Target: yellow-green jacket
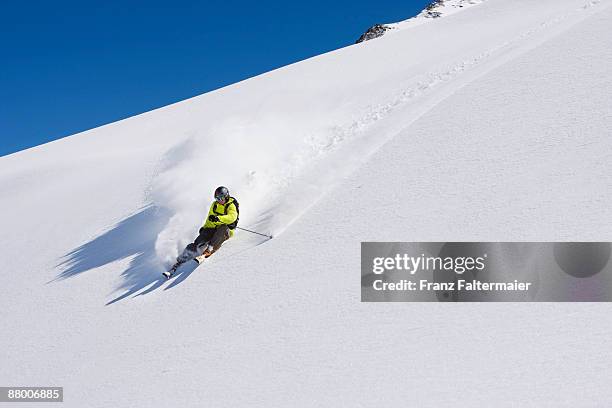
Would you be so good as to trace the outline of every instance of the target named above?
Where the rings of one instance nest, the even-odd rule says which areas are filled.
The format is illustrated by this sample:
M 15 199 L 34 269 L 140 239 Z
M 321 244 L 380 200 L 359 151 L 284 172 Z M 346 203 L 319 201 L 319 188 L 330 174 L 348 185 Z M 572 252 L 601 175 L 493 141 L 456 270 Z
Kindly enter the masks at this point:
M 222 205 L 215 200 L 211 205 L 204 224 L 203 227 L 206 228 L 215 228 L 220 225 L 225 224 L 231 224 L 235 222 L 238 217 L 238 213 L 234 198 L 230 197 L 226 203 Z M 212 222 L 207 218 L 211 215 L 217 215 L 219 219 L 219 222 Z M 230 238 L 233 234 L 233 229 L 230 229 Z

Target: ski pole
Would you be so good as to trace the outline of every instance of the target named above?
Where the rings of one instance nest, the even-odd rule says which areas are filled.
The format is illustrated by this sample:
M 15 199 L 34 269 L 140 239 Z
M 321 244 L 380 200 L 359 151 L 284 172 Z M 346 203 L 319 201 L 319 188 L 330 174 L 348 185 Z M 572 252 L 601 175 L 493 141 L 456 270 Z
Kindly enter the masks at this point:
M 236 227 L 236 229 L 238 229 L 253 233 L 259 235 L 264 236 L 270 239 L 274 238 L 273 237 L 272 235 L 268 235 L 264 234 L 254 231 L 244 228 L 240 227 Z

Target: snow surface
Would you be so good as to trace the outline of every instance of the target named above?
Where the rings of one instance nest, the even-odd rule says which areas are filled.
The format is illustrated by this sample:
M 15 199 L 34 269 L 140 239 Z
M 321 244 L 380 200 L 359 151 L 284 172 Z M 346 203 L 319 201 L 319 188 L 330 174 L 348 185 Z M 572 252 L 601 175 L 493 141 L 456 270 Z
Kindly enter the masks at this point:
M 585 407 L 610 405 L 611 324 L 608 304 L 517 303 L 457 304 L 419 303 L 360 303 L 360 241 L 415 241 L 612 240 L 608 221 L 611 217 L 612 101 L 612 0 L 489 0 L 451 15 L 298 63 L 195 98 L 31 149 L 0 158 L 0 234 L 5 275 L 0 306 L 2 320 L 0 386 L 64 385 L 66 407 L 167 406 L 351 406 L 490 406 Z M 271 241 L 240 232 L 198 270 L 186 265 L 173 283 L 159 282 L 160 273 L 197 231 L 216 185 L 228 185 L 241 203 L 241 226 L 275 234 Z

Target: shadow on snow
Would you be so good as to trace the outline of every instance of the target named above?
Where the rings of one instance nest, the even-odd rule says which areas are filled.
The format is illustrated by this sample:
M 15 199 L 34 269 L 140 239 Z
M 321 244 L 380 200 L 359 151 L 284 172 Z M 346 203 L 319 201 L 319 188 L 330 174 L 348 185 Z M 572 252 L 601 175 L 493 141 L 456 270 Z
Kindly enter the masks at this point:
M 114 227 L 88 242 L 80 246 L 64 256 L 58 266 L 61 271 L 55 280 L 63 280 L 125 258 L 132 257 L 128 267 L 121 274 L 124 281 L 117 290 L 124 290 L 123 294 L 109 301 L 107 305 L 111 304 L 128 297 L 147 294 L 163 285 L 167 281 L 161 274 L 164 270 L 157 260 L 155 252 L 155 242 L 158 235 L 167 224 L 170 218 L 169 210 L 153 206 L 147 206 L 116 224 Z M 185 264 L 177 272 L 177 277 L 170 287 L 174 286 L 183 281 L 192 273 L 196 266 L 195 261 L 193 266 Z
M 53 281 L 63 280 L 125 258 L 132 257 L 127 268 L 121 274 L 124 281 L 116 290 L 124 292 L 105 304 L 109 305 L 132 296 L 138 296 L 147 294 L 161 287 L 167 281 L 161 274 L 165 269 L 156 258 L 155 243 L 158 235 L 166 226 L 171 216 L 170 212 L 166 209 L 150 205 L 117 223 L 114 227 L 65 255 L 57 266 L 61 271 Z M 197 262 L 189 261 L 178 268 L 171 283 L 164 290 L 170 289 L 186 280 L 198 266 Z M 245 240 L 245 247 L 235 249 L 230 255 L 237 255 L 253 247 L 263 243 L 268 240 L 253 236 L 254 240 Z M 269 214 L 263 218 L 272 216 Z

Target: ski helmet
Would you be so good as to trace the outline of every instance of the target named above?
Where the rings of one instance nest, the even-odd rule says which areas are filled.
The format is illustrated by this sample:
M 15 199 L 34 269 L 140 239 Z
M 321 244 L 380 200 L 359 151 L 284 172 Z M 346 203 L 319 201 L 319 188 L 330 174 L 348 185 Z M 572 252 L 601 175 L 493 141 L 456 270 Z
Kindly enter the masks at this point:
M 216 189 L 214 194 L 215 200 L 219 202 L 222 201 L 226 201 L 229 197 L 229 191 L 226 187 L 222 186 L 221 186 Z

